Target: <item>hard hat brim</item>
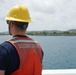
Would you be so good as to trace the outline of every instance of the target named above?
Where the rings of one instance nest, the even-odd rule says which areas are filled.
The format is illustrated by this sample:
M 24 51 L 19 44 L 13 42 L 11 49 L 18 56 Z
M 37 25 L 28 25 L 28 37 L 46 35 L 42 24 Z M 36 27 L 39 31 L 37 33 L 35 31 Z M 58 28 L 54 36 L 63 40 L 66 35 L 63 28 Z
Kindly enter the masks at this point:
M 28 20 L 23 20 L 10 17 L 11 18 L 6 17 L 5 20 L 17 21 L 22 22 L 33 22 L 31 20 L 27 19 Z

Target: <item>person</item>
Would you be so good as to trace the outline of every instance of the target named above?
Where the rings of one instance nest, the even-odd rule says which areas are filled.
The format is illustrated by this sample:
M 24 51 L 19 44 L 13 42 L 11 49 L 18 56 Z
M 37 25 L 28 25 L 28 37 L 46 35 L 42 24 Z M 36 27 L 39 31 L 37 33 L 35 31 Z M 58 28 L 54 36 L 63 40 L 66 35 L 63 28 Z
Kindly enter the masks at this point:
M 41 75 L 42 71 L 42 66 L 43 68 L 42 63 L 43 55 L 43 51 L 39 43 L 38 42 L 33 40 L 33 39 L 26 35 L 26 31 L 28 27 L 30 21 L 31 22 L 32 22 L 30 17 L 29 12 L 26 6 L 22 5 L 16 5 L 12 7 L 9 11 L 5 19 L 8 25 L 9 29 L 9 34 L 12 35 L 12 38 L 0 44 L 0 75 Z

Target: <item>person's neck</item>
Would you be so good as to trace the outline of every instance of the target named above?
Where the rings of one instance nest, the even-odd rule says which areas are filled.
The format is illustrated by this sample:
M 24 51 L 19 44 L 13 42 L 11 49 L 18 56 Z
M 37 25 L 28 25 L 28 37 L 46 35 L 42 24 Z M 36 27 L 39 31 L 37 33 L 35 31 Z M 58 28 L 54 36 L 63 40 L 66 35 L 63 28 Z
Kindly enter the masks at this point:
M 18 35 L 22 35 L 23 36 L 24 35 L 25 37 L 26 33 L 27 32 L 16 32 L 12 34 L 13 36 Z

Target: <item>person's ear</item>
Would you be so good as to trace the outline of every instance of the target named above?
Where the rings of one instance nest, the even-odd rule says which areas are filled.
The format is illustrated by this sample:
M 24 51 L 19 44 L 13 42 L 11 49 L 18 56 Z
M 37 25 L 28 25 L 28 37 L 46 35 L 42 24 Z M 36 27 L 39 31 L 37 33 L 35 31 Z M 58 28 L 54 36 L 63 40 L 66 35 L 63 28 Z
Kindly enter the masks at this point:
M 10 25 L 11 29 L 13 26 L 13 22 L 11 20 Z

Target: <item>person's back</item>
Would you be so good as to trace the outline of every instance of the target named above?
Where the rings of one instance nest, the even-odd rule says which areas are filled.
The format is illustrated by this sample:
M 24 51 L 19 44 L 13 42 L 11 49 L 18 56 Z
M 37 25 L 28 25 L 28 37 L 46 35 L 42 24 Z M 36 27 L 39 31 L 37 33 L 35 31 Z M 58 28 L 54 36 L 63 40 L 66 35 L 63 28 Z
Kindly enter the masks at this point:
M 22 5 L 18 5 L 16 6 L 11 8 L 6 18 L 8 26 L 9 26 L 9 32 L 13 37 L 12 39 L 8 40 L 0 45 L 0 55 L 1 53 L 0 58 L 0 75 L 41 75 L 42 69 L 42 64 L 43 52 L 39 44 L 40 43 L 38 43 L 32 39 L 27 36 L 26 35 L 26 30 L 28 26 L 28 23 L 32 21 L 31 20 L 29 14 L 29 13 L 26 7 Z

